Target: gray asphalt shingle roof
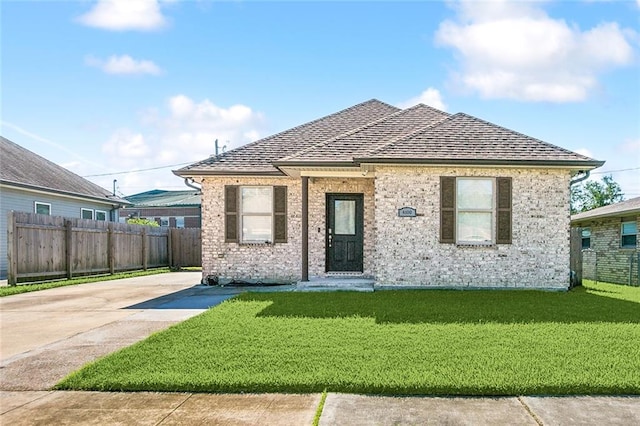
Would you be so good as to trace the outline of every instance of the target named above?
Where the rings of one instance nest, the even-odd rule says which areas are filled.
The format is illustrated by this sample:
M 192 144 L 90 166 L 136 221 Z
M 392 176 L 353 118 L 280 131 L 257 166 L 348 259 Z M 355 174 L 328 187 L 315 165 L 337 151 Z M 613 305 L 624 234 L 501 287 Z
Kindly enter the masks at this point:
M 431 126 L 425 128 L 369 153 L 360 161 L 397 159 L 444 161 L 456 160 L 515 162 L 543 162 L 548 161 L 571 162 L 590 162 L 590 158 L 505 128 L 463 113 L 457 113 Z
M 601 207 L 591 210 L 573 215 L 571 217 L 571 222 L 577 222 L 590 219 L 594 219 L 602 217 L 610 217 L 632 215 L 636 215 L 640 214 L 640 197 L 636 197 L 631 199 L 606 206 Z
M 602 166 L 601 162 L 463 113 L 452 115 L 421 104 L 402 110 L 374 99 L 311 122 L 260 140 L 212 158 L 190 165 L 174 172 L 180 176 L 250 174 L 261 175 L 284 175 L 277 167 L 356 165 L 362 163 L 378 163 L 382 162 L 430 164 L 519 164 L 583 166 L 587 169 Z
M 411 133 L 426 126 L 437 123 L 447 118 L 449 114 L 422 104 L 414 106 L 387 116 L 346 133 L 313 146 L 281 159 L 277 163 L 294 162 L 315 162 L 320 161 L 343 162 L 352 162 L 354 157 L 365 155 L 401 137 Z
M 271 164 L 276 160 L 337 136 L 398 111 L 399 109 L 377 100 L 373 99 L 338 112 L 254 142 L 224 153 L 217 158 L 212 157 L 177 170 L 176 174 L 206 173 L 216 174 L 247 173 L 266 174 L 270 173 L 283 174 Z
M 113 196 L 111 192 L 40 156 L 1 136 L 0 137 L 0 181 L 5 184 L 49 191 L 82 197 L 114 204 L 129 204 L 126 200 Z

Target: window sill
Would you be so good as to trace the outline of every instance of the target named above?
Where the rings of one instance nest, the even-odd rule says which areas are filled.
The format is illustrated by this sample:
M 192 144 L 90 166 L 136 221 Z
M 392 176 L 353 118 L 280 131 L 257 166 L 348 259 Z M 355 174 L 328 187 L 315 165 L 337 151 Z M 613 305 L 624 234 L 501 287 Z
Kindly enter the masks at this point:
M 242 246 L 270 246 L 274 244 L 272 242 L 266 241 L 261 242 L 255 241 L 257 242 L 240 242 L 239 245 Z
M 497 245 L 494 243 L 456 243 L 456 247 L 459 248 L 468 248 L 472 249 L 485 248 L 497 249 Z

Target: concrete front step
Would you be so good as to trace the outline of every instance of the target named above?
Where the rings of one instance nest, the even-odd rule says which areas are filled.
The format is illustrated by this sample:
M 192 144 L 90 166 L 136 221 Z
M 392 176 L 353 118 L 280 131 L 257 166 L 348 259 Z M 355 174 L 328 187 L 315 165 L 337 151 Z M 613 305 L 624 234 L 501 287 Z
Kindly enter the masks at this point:
M 374 292 L 374 280 L 369 278 L 332 277 L 315 277 L 307 281 L 299 281 L 296 286 L 296 291 L 349 291 L 370 292 Z

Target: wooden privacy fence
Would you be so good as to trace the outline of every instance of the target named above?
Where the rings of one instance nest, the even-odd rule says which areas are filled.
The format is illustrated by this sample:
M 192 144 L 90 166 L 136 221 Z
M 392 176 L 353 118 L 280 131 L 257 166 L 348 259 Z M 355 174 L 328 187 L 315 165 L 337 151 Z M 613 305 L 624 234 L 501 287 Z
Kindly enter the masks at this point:
M 201 266 L 201 252 L 200 229 L 174 229 L 107 222 L 21 212 L 8 212 L 8 280 L 10 285 L 14 285 L 18 282 L 62 278 L 70 278 L 76 275 L 112 274 L 118 272 L 168 266 L 175 267 Z

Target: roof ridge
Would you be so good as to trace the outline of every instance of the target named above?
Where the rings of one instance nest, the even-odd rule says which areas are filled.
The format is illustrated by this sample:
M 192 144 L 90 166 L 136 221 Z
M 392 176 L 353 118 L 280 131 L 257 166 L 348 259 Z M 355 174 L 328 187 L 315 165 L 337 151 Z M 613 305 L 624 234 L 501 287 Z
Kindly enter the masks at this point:
M 392 105 L 374 98 L 368 100 L 316 119 L 308 122 L 303 123 L 291 128 L 286 129 L 280 132 L 276 133 L 246 144 L 225 152 L 218 156 L 214 161 L 225 157 L 242 149 L 245 149 L 256 144 L 264 142 L 285 134 L 311 125 L 321 121 L 358 108 L 368 104 L 378 103 L 379 104 L 398 109 L 400 110 L 396 112 L 402 111 L 402 110 Z M 191 168 L 212 159 L 210 157 L 196 163 L 188 165 L 184 168 Z
M 549 147 L 560 150 L 565 153 L 577 155 L 585 159 L 590 160 L 594 160 L 594 159 L 559 146 L 550 143 L 534 137 L 525 134 L 488 121 L 466 113 L 460 112 L 455 115 L 461 115 L 491 126 L 509 132 L 513 133 L 528 139 L 533 140 Z
M 441 111 L 431 107 L 429 107 L 435 110 L 448 114 L 448 116 L 436 122 L 415 130 L 405 135 L 398 136 L 387 143 L 370 152 L 368 155 L 370 156 L 389 147 L 394 144 L 404 139 L 408 139 L 418 134 L 426 131 L 438 126 L 451 119 L 452 119 L 462 113 L 451 114 Z
M 279 158 L 276 162 L 285 161 L 289 159 L 308 152 L 319 147 L 360 132 L 387 120 L 395 117 L 414 109 L 419 106 L 429 107 L 427 105 L 421 104 L 417 104 L 405 109 L 401 109 L 393 113 L 370 122 L 341 134 L 317 143 L 287 156 Z

